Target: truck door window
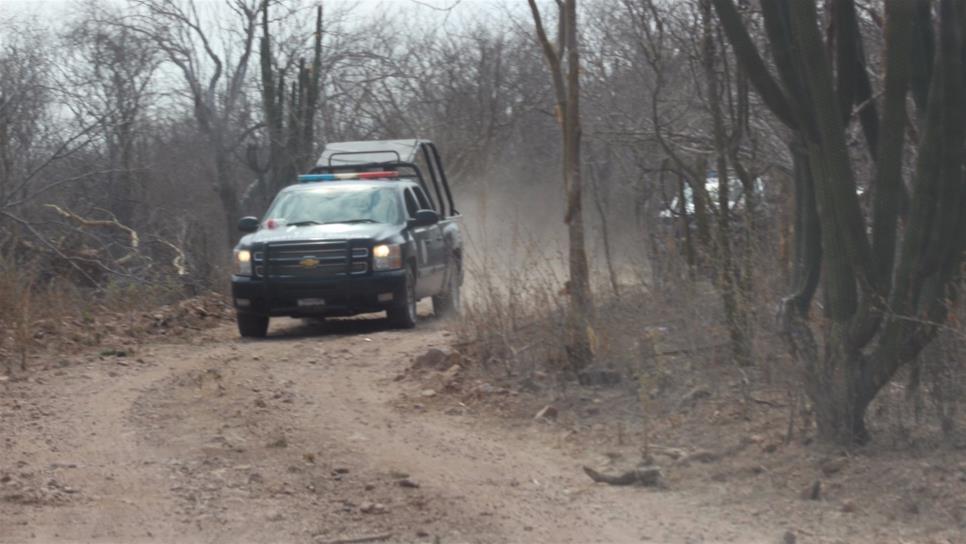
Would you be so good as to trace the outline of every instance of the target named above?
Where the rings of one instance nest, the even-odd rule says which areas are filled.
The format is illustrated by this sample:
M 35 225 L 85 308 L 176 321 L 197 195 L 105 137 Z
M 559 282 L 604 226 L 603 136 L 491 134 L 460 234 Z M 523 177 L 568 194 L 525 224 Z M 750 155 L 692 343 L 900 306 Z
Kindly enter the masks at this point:
M 404 197 L 405 203 L 409 218 L 414 218 L 417 212 L 420 208 L 415 197 L 412 195 L 412 190 L 407 188 L 404 192 Z
M 427 209 L 432 210 L 433 208 L 428 199 L 423 191 L 420 187 L 412 187 L 415 194 L 419 204 L 419 209 Z

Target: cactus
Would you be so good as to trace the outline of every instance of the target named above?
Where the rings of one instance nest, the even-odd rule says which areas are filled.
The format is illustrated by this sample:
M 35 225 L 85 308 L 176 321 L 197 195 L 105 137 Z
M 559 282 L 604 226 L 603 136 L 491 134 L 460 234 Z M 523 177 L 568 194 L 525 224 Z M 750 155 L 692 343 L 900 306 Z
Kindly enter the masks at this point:
M 293 181 L 297 173 L 305 169 L 311 164 L 314 149 L 315 127 L 314 119 L 317 112 L 321 85 L 322 25 L 322 6 L 318 5 L 314 36 L 313 59 L 308 67 L 304 58 L 299 61 L 298 72 L 286 89 L 285 73 L 277 73 L 273 66 L 268 10 L 268 3 L 262 4 L 262 36 L 260 40 L 261 89 L 265 125 L 269 141 L 267 162 L 261 164 L 256 153 L 249 153 L 248 165 L 260 175 L 260 183 L 266 198 Z

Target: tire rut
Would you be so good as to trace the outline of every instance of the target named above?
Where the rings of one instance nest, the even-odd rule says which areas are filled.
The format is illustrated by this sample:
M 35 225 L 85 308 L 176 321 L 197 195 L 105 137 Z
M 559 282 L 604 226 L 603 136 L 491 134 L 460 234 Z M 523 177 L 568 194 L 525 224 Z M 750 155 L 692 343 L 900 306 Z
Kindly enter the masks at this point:
M 12 431 L 15 470 L 32 470 L 47 477 L 53 464 L 74 459 L 77 468 L 53 471 L 75 490 L 62 504 L 25 505 L 0 501 L 0 519 L 10 520 L 11 530 L 0 531 L 0 542 L 317 542 L 376 535 L 393 542 L 494 543 L 503 542 L 638 542 L 643 537 L 671 542 L 704 541 L 704 534 L 742 535 L 741 542 L 764 542 L 760 534 L 778 534 L 771 526 L 762 533 L 716 515 L 695 516 L 702 506 L 694 497 L 673 493 L 595 487 L 581 475 L 578 462 L 534 436 L 514 435 L 501 426 L 474 418 L 399 410 L 398 401 L 407 385 L 394 380 L 418 353 L 448 344 L 448 334 L 438 321 L 425 322 L 415 331 L 389 331 L 381 321 L 347 321 L 318 328 L 283 321 L 264 342 L 239 341 L 228 326 L 216 330 L 200 345 L 146 345 L 140 364 L 117 366 L 112 361 L 88 360 L 61 373 L 45 376 L 43 385 L 25 384 L 17 394 L 29 401 L 40 423 L 22 420 Z M 12 469 L 0 461 L 0 474 Z

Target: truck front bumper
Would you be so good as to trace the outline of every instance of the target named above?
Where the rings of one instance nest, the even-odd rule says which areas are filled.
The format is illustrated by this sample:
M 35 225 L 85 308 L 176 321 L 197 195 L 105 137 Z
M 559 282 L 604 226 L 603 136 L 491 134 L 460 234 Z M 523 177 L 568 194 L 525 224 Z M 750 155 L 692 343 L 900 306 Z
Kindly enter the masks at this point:
M 234 304 L 238 312 L 268 316 L 308 317 L 313 316 L 348 316 L 387 310 L 405 298 L 406 271 L 400 270 L 372 272 L 362 276 L 349 276 L 326 278 L 298 279 L 272 279 L 232 276 L 232 292 Z

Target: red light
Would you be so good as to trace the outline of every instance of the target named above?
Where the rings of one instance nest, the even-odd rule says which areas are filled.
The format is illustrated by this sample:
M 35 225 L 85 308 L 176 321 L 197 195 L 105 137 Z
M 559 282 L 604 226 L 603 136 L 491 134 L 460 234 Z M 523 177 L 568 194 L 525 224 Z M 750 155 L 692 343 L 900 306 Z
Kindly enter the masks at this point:
M 277 221 L 274 219 L 268 219 L 265 223 L 266 228 L 270 230 L 275 229 L 278 225 Z
M 358 178 L 364 180 L 380 179 L 389 178 L 393 179 L 398 178 L 398 171 L 380 171 L 378 172 L 361 172 L 357 174 Z

